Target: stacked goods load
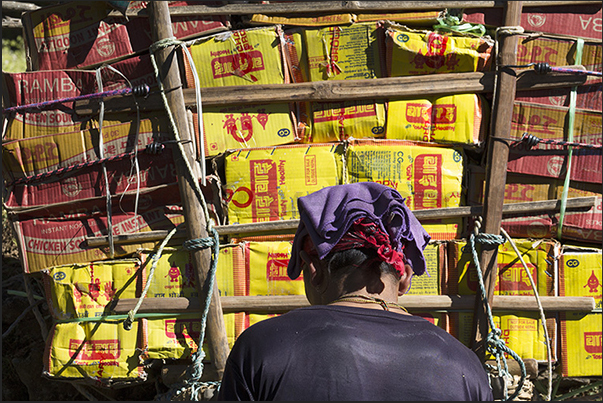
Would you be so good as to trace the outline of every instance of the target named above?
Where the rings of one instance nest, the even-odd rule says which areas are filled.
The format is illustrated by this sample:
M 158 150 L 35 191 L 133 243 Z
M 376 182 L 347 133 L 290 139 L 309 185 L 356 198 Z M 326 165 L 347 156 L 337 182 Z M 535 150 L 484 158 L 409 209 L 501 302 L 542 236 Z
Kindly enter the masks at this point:
M 140 298 L 153 257 L 157 254 L 158 240 L 117 243 L 116 238 L 160 230 L 171 230 L 185 221 L 172 149 L 176 146 L 166 113 L 141 111 L 150 91 L 158 91 L 158 85 L 149 50 L 152 41 L 146 2 L 129 2 L 128 16 L 116 12 L 106 2 L 70 2 L 41 8 L 23 15 L 29 66 L 26 73 L 3 73 L 3 176 L 7 191 L 3 201 L 15 231 L 26 281 L 43 281 L 54 322 L 48 335 L 44 374 L 52 378 L 82 380 L 90 384 L 121 385 L 145 381 L 151 360 L 188 358 L 198 347 L 200 324 L 199 314 L 137 317 L 128 331 L 122 323 L 124 315 L 116 321 L 106 320 L 118 300 Z M 151 292 L 166 299 L 177 297 L 191 298 L 189 289 L 196 287 L 190 265 L 170 266 L 160 262 Z M 231 24 L 226 16 L 175 17 L 172 26 L 176 39 L 187 39 L 227 30 Z M 127 112 L 103 113 L 103 103 L 98 114 L 79 116 L 75 110 L 77 99 L 102 99 L 122 95 L 130 98 L 132 109 Z M 224 295 L 233 295 L 231 279 L 218 285 Z M 89 239 L 109 238 L 109 246 L 90 246 Z M 234 321 L 227 317 L 230 344 L 234 343 Z M 187 2 L 170 2 L 170 7 L 185 6 Z M 203 192 L 213 192 L 214 180 Z M 170 292 L 158 292 L 165 282 Z M 166 250 L 165 261 L 175 253 Z
M 558 257 L 557 296 L 593 296 L 597 307 L 591 312 L 559 312 L 555 331 L 559 336 L 557 356 L 559 374 L 565 377 L 601 376 L 600 264 L 602 231 L 601 156 L 602 49 L 601 42 L 601 28 L 602 8 L 600 4 L 578 4 L 569 8 L 561 5 L 527 6 L 523 8 L 516 54 L 518 68 L 533 69 L 576 65 L 588 73 L 585 83 L 578 87 L 523 91 L 516 93 L 509 136 L 510 147 L 503 203 L 516 203 L 530 201 L 559 200 L 562 208 L 546 213 L 514 214 L 503 217 L 501 226 L 512 237 L 538 239 L 556 239 L 561 247 Z M 484 24 L 492 29 L 502 25 L 502 9 L 464 10 L 463 22 Z M 477 205 L 484 203 L 483 167 L 470 166 L 468 204 Z M 569 197 L 594 196 L 595 204 L 587 209 L 571 211 L 563 207 Z
M 283 232 L 261 225 L 298 220 L 297 198 L 328 186 L 363 181 L 379 182 L 398 190 L 417 214 L 484 204 L 485 146 L 489 138 L 491 98 L 485 93 L 456 91 L 386 97 L 378 93 L 343 99 L 334 95 L 347 84 L 407 77 L 420 81 L 434 75 L 492 73 L 496 59 L 495 30 L 479 35 L 444 29 L 442 22 L 448 11 L 417 11 L 410 13 L 342 13 L 315 17 L 254 14 L 237 20 L 236 31 L 224 16 L 172 16 L 173 31 L 182 49 L 182 80 L 197 102 L 186 101 L 188 124 L 195 138 L 190 146 L 199 166 L 211 167 L 203 193 L 211 202 L 212 220 L 230 231 L 221 237 L 216 276 L 220 297 L 248 298 L 246 302 L 225 310 L 224 319 L 229 347 L 246 327 L 284 311 L 276 309 L 280 297 L 304 297 L 303 277 L 291 281 L 285 273 L 291 252 L 292 228 Z M 99 380 L 104 386 L 144 382 L 152 365 L 189 362 L 198 350 L 201 324 L 199 285 L 191 264 L 191 252 L 175 246 L 183 237 L 176 236 L 165 249 L 158 249 L 160 239 L 127 237 L 171 230 L 185 221 L 175 165 L 173 134 L 163 106 L 145 108 L 146 97 L 132 95 L 131 110 L 79 116 L 72 101 L 44 107 L 42 111 L 16 111 L 8 121 L 3 138 L 3 175 L 9 191 L 5 203 L 17 231 L 26 274 L 42 275 L 54 322 L 47 346 L 44 374 L 55 379 Z M 71 3 L 45 8 L 24 18 L 33 72 L 3 75 L 9 105 L 20 105 L 147 85 L 155 95 L 159 90 L 148 50 L 152 43 L 145 2 L 131 2 L 124 16 L 99 3 Z M 601 154 L 574 150 L 571 171 L 562 147 L 539 145 L 529 149 L 522 143 L 511 148 L 504 204 L 597 195 L 599 204 L 590 210 L 505 218 L 501 225 L 512 236 L 537 283 L 535 295 L 509 242 L 499 246 L 495 296 L 583 296 L 583 290 L 564 289 L 561 282 L 578 274 L 561 268 L 566 246 L 560 239 L 597 243 L 601 238 Z M 494 320 L 508 346 L 524 358 L 544 362 L 549 358 L 563 366 L 564 376 L 591 376 L 595 371 L 583 363 L 600 357 L 600 328 L 592 328 L 593 312 L 582 322 L 567 313 L 547 312 L 545 324 L 534 310 L 495 311 Z M 567 140 L 568 120 L 574 120 L 574 141 L 600 145 L 601 82 L 591 78 L 573 94 L 565 88 L 544 92 L 517 92 L 510 139 L 520 140 L 525 131 L 548 139 Z M 414 278 L 407 298 L 438 296 L 474 296 L 480 292 L 467 238 L 475 228 L 473 221 L 463 216 L 420 219 L 432 239 L 425 250 L 427 274 Z M 586 34 L 580 62 L 574 58 L 574 40 L 522 35 L 518 50 L 518 65 L 546 61 L 552 66 L 581 65 L 601 72 L 601 45 Z M 470 345 L 473 316 L 467 313 L 417 308 L 413 311 Z M 314 85 L 315 95 L 250 103 L 251 94 L 282 86 Z M 203 105 L 204 91 L 218 88 L 237 92 L 235 101 Z M 576 337 L 585 340 L 586 355 L 572 363 L 567 354 Z M 128 331 L 121 325 L 140 299 L 142 306 Z M 274 297 L 268 308 L 255 309 L 253 297 Z M 531 158 L 539 151 L 546 157 L 555 157 L 533 165 Z M 601 278 L 585 280 L 596 295 Z M 194 2 L 170 2 L 170 7 L 195 6 Z M 473 22 L 478 14 L 466 9 L 464 17 Z M 101 246 L 89 246 L 102 238 L 109 240 Z M 160 259 L 151 275 L 152 258 Z M 244 229 L 257 224 L 257 234 Z M 110 245 L 121 236 L 128 241 Z M 547 357 L 547 344 L 552 347 L 552 357 Z

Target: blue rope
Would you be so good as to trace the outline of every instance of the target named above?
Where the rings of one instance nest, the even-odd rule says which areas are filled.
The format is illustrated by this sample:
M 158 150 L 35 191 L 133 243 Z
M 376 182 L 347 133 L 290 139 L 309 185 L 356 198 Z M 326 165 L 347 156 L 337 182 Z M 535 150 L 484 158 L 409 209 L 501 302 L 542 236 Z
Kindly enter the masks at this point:
M 476 233 L 470 235 L 469 239 L 474 263 L 476 267 L 483 302 L 486 307 L 490 328 L 491 329 L 486 338 L 486 348 L 496 359 L 498 366 L 498 374 L 509 374 L 506 358 L 504 353 L 507 353 L 517 361 L 521 370 L 520 382 L 512 395 L 504 400 L 513 400 L 520 392 L 527 376 L 524 361 L 512 350 L 507 346 L 504 340 L 500 338 L 501 334 L 501 330 L 496 328 L 484 285 L 483 278 L 475 245 L 476 240 L 482 244 L 493 245 L 499 245 L 504 244 L 505 240 L 503 236 L 494 234 Z M 500 364 L 501 358 L 504 365 L 504 371 Z

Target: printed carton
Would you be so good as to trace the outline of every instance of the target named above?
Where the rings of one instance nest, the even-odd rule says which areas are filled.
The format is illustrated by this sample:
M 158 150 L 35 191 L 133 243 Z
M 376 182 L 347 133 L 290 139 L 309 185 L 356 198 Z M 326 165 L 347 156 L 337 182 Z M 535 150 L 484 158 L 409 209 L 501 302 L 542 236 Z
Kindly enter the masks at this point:
M 84 379 L 107 386 L 123 384 L 130 384 L 136 380 L 143 381 L 147 376 L 140 358 L 141 352 L 140 346 L 137 342 L 140 332 L 140 320 L 134 320 L 131 330 L 125 330 L 121 322 L 110 322 L 88 321 L 58 323 L 54 324 L 49 333 L 44 359 L 44 375 L 55 379 Z
M 410 99 L 412 100 L 389 100 L 387 113 L 388 117 L 387 121 L 386 138 L 395 139 L 442 143 L 455 143 L 477 145 L 483 141 L 487 127 L 488 117 L 488 106 L 483 97 L 475 94 L 456 94 L 458 95 Z
M 51 70 L 19 73 L 3 73 L 3 99 L 6 106 L 20 106 L 93 94 L 101 91 L 96 79 L 95 71 L 79 70 Z M 14 140 L 51 134 L 71 132 L 99 126 L 99 116 L 79 116 L 74 109 L 74 101 L 62 103 L 54 103 L 42 108 L 9 113 L 5 117 L 8 121 L 6 130 L 2 137 L 6 140 Z M 107 66 L 99 69 L 102 82 L 102 91 L 119 90 L 145 84 L 152 89 L 158 85 L 148 55 L 141 55 L 115 63 L 110 70 Z M 104 116 L 107 125 L 136 119 L 136 113 L 111 113 Z M 129 94 L 133 106 L 142 101 Z
M 568 141 L 568 133 L 570 129 L 568 122 L 570 112 L 568 108 L 554 107 L 546 107 L 540 105 L 515 102 L 511 125 L 511 137 L 520 139 L 525 132 L 544 140 Z M 567 148 L 560 145 L 541 143 L 532 148 L 523 143 L 511 145 L 507 167 L 508 172 L 520 173 L 557 178 L 564 178 L 566 173 L 568 161 L 568 153 Z M 585 148 L 574 148 L 572 156 L 570 178 L 576 181 L 602 183 L 602 155 L 598 150 Z M 573 141 L 586 144 L 601 145 L 601 114 L 588 111 L 579 110 L 574 113 Z
M 281 84 L 286 82 L 285 72 L 281 55 L 281 46 L 282 32 L 280 28 L 275 26 L 228 31 L 196 40 L 190 47 L 190 51 L 199 80 L 200 87 L 212 87 L 259 84 Z M 187 58 L 185 63 L 187 84 L 191 89 L 195 87 L 193 72 Z
M 257 222 L 299 218 L 297 207 L 297 199 L 325 187 L 342 183 L 343 170 L 342 163 L 342 146 L 337 144 L 313 144 L 309 145 L 294 145 L 233 150 L 225 159 L 226 192 L 228 197 L 228 215 L 230 224 Z
M 108 218 L 106 212 L 107 202 L 103 197 L 86 201 L 80 201 L 64 205 L 59 205 L 20 212 L 11 217 L 22 259 L 24 271 L 29 274 L 54 266 L 106 259 L 112 257 L 109 247 L 88 247 L 86 237 L 108 236 Z M 168 230 L 183 222 L 182 210 L 173 196 L 180 194 L 177 185 L 158 187 L 141 191 L 138 200 L 137 216 L 128 211 L 133 211 L 137 195 L 129 193 L 112 199 L 111 229 L 114 236 L 154 230 Z M 159 241 L 115 245 L 113 257 L 121 257 L 132 253 L 141 248 L 152 248 L 159 245 Z
M 516 94 L 515 100 L 521 103 L 528 103 L 549 106 L 570 107 L 570 98 L 571 88 L 552 88 L 544 90 L 518 91 Z M 576 108 L 591 111 L 602 111 L 602 92 L 603 84 L 601 82 L 576 87 Z
M 444 294 L 447 287 L 444 280 L 447 277 L 446 272 L 446 245 L 443 243 L 436 243 L 430 242 L 423 251 L 426 262 L 426 273 L 420 276 L 412 276 L 411 287 L 405 295 L 439 295 Z
M 203 117 L 205 156 L 215 156 L 229 149 L 275 146 L 297 142 L 296 129 L 291 114 L 290 105 L 283 103 L 282 104 L 248 105 L 235 105 L 220 107 L 207 107 L 203 109 Z M 195 112 L 193 121 L 195 126 L 195 133 L 198 133 L 198 123 Z
M 434 11 L 419 11 L 395 13 L 360 13 L 356 15 L 356 22 L 381 21 L 390 21 L 409 26 L 431 26 L 438 23 L 438 18 L 442 16 L 443 11 L 432 10 Z
M 602 374 L 602 316 L 601 312 L 592 313 L 582 312 L 560 312 L 561 361 L 561 372 L 564 377 L 583 377 L 596 376 L 600 377 Z
M 556 296 L 557 259 L 560 245 L 556 242 L 551 240 L 513 239 L 514 242 L 530 272 L 529 276 L 512 246 L 508 241 L 498 247 L 497 262 L 497 276 L 493 295 L 534 295 L 530 276 L 539 295 Z M 462 240 L 448 242 L 449 275 L 448 282 L 449 294 L 470 295 L 480 292 L 479 279 L 474 261 L 470 243 Z M 476 242 L 477 255 L 480 256 L 481 245 Z
M 488 69 L 492 44 L 483 38 L 443 35 L 429 31 L 415 31 L 399 25 L 390 24 L 386 31 L 386 60 L 387 77 L 395 77 L 426 74 L 483 71 Z
M 346 140 L 350 138 L 383 138 L 385 134 L 386 108 L 384 101 L 367 100 L 365 101 L 323 102 L 312 103 L 312 126 L 311 135 L 307 141 L 320 143 Z
M 412 210 L 446 207 L 457 207 L 461 205 L 462 185 L 464 170 L 464 150 L 447 147 L 439 147 L 429 143 L 394 140 L 363 140 L 350 140 L 346 155 L 346 174 L 348 182 L 373 181 L 394 188 L 406 199 L 405 203 Z M 446 240 L 460 237 L 463 219 L 453 219 L 430 220 L 421 223 L 434 240 Z
M 567 191 L 566 198 L 597 196 L 595 205 L 589 209 L 573 210 L 566 210 L 561 229 L 562 238 L 588 242 L 600 243 L 602 238 L 601 199 L 601 186 L 593 183 L 570 181 Z M 525 202 L 563 199 L 564 179 L 555 179 L 541 176 L 507 173 L 505 186 L 504 199 L 505 204 Z M 560 212 L 513 214 L 503 216 L 501 225 L 512 237 L 521 238 L 556 238 L 561 217 Z M 470 166 L 470 171 L 467 196 L 468 204 L 473 205 L 481 205 L 484 199 L 485 177 L 483 169 L 476 166 Z
M 30 61 L 29 70 L 45 70 L 94 67 L 103 63 L 110 63 L 148 50 L 152 43 L 151 29 L 148 17 L 126 17 L 120 14 L 111 13 L 112 7 L 106 3 L 71 2 L 41 8 L 37 10 L 24 13 L 22 20 L 24 27 L 26 50 Z M 214 32 L 226 30 L 230 25 L 225 16 L 172 16 L 172 28 L 175 38 L 182 40 Z M 145 8 L 147 2 L 136 2 L 130 7 Z M 186 5 L 188 2 L 171 2 L 170 6 Z
M 356 18 L 355 14 L 343 13 L 341 14 L 335 14 L 312 17 L 300 16 L 302 17 L 292 16 L 256 14 L 254 14 L 249 17 L 245 18 L 246 22 L 255 25 L 278 25 L 313 27 L 320 27 L 336 25 L 350 24 L 356 22 Z
M 559 296 L 581 296 L 592 297 L 595 299 L 596 309 L 601 309 L 603 306 L 602 287 L 603 289 L 602 276 L 602 250 L 595 248 L 576 247 L 566 244 L 563 248 L 559 263 Z
M 245 267 L 247 280 L 248 295 L 305 295 L 303 277 L 301 276 L 294 280 L 290 279 L 287 274 L 287 267 L 291 253 L 292 242 L 284 242 L 274 241 L 272 242 L 249 242 L 244 244 L 246 261 Z
M 602 17 L 601 4 L 574 4 L 570 7 L 549 3 L 542 6 L 529 6 L 523 7 L 520 25 L 527 31 L 564 35 L 600 40 L 601 36 Z M 490 27 L 500 26 L 504 25 L 503 20 L 504 9 L 500 7 L 465 10 L 462 21 L 480 24 L 484 24 Z
M 383 66 L 382 31 L 380 23 L 374 22 L 334 26 L 316 29 L 306 29 L 301 32 L 306 50 L 309 70 L 307 74 L 309 81 L 363 79 L 379 78 L 384 76 L 382 70 Z
M 500 338 L 504 341 L 506 346 L 516 353 L 522 359 L 533 359 L 539 362 L 548 362 L 548 355 L 544 329 L 539 312 L 525 311 L 508 312 L 507 311 L 494 312 L 492 317 L 495 327 L 501 331 Z M 451 332 L 466 346 L 471 346 L 471 338 L 473 326 L 473 313 L 463 312 L 452 312 L 451 317 Z M 557 319 L 553 317 L 546 317 L 546 327 L 550 345 L 552 363 L 556 362 L 558 358 L 557 341 Z M 491 353 L 486 352 L 486 360 L 496 359 Z M 512 358 L 507 355 L 507 359 Z

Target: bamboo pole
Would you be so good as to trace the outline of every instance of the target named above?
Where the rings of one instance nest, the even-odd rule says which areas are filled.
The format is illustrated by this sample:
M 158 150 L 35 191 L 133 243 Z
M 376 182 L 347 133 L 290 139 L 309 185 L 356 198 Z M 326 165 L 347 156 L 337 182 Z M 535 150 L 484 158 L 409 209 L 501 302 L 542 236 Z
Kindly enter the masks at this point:
M 350 100 L 415 98 L 418 94 L 425 96 L 450 95 L 466 93 L 492 93 L 494 88 L 495 72 L 470 72 L 468 73 L 453 73 L 433 74 L 420 76 L 390 77 L 367 80 L 349 80 L 319 81 L 302 83 L 250 85 L 201 88 L 204 106 L 220 106 L 238 104 L 297 102 L 335 102 Z M 532 90 L 579 86 L 585 84 L 587 80 L 586 75 L 551 72 L 545 75 L 536 73 L 533 69 L 516 69 L 518 90 Z M 129 111 L 135 108 L 130 95 L 105 98 L 105 113 Z M 99 103 L 97 99 L 75 101 L 74 108 L 77 114 L 82 116 L 98 113 Z M 139 106 L 142 111 L 159 110 L 163 108 L 159 94 L 151 93 Z M 196 107 L 195 89 L 183 89 L 184 101 L 187 107 Z M 581 66 L 571 66 L 572 68 L 585 69 Z
M 244 224 L 236 224 L 219 226 L 215 227 L 220 236 L 231 235 L 240 235 L 256 233 L 277 232 L 294 233 L 299 225 L 299 219 L 285 220 Z M 433 219 L 468 217 L 482 214 L 482 206 L 464 206 L 452 208 L 440 208 L 425 210 L 417 210 L 413 212 L 419 221 Z M 560 209 L 560 200 L 549 200 L 545 201 L 538 201 L 507 204 L 503 205 L 503 214 L 522 214 L 543 211 L 555 211 Z M 162 240 L 168 236 L 168 230 L 157 230 L 130 234 L 114 235 L 114 244 L 121 244 Z M 596 201 L 596 196 L 567 198 L 566 210 L 586 208 L 592 208 Z M 86 241 L 88 247 L 99 247 L 108 245 L 108 237 L 103 235 L 98 237 L 88 237 Z M 174 237 L 183 236 L 177 232 Z
M 220 297 L 223 313 L 246 312 L 250 313 L 267 314 L 282 313 L 310 305 L 305 295 L 283 295 L 279 296 L 224 296 Z M 458 295 L 405 295 L 398 298 L 399 303 L 412 312 L 445 310 L 446 311 L 469 311 L 473 309 L 475 297 L 471 295 L 462 296 Z M 199 300 L 195 298 L 174 297 L 176 298 L 145 298 L 138 312 L 142 313 L 181 313 L 201 310 Z M 565 297 L 539 296 L 543 310 L 553 312 L 570 311 L 591 312 L 595 307 L 595 301 L 593 297 Z M 492 310 L 499 311 L 519 310 L 526 311 L 539 311 L 535 296 L 510 296 L 500 295 L 493 301 Z M 122 299 L 116 301 L 112 309 L 115 314 L 125 314 L 136 305 L 138 299 Z
M 198 182 L 198 178 L 189 176 L 185 158 L 189 160 L 189 166 L 194 166 L 194 158 L 190 148 L 185 149 L 187 155 L 183 156 L 174 148 L 174 160 L 176 164 L 179 187 L 183 204 L 188 239 L 198 239 L 208 237 L 205 214 L 198 196 L 195 190 L 194 181 Z M 174 116 L 176 126 L 182 141 L 191 139 L 181 86 L 181 82 L 178 63 L 174 46 L 170 46 L 157 51 L 157 59 L 160 78 L 164 88 L 169 107 Z M 214 286 L 206 324 L 206 337 L 210 350 L 210 358 L 221 378 L 229 351 L 228 344 L 219 296 L 218 287 Z M 149 2 L 149 12 L 153 43 L 173 37 L 172 26 L 167 2 L 159 1 Z M 211 260 L 211 250 L 207 248 L 191 252 L 193 263 L 197 276 L 197 288 L 201 297 L 205 296 L 210 292 L 208 278 Z
M 517 36 L 512 34 L 508 35 L 500 33 L 498 47 L 500 53 L 496 55 L 497 75 L 497 83 L 493 98 L 491 128 L 486 157 L 486 179 L 483 214 L 484 218 L 482 233 L 500 235 L 509 150 L 509 144 L 501 139 L 507 137 L 511 130 L 511 122 L 516 90 L 516 78 L 513 70 L 503 66 L 516 64 Z M 482 299 L 481 292 L 477 292 L 475 303 L 474 322 L 472 344 L 472 349 L 483 362 L 486 354 L 485 343 L 486 336 L 489 331 L 489 321 L 487 315 L 487 307 Z M 493 303 L 493 295 L 497 273 L 497 257 L 498 249 L 497 245 L 489 245 L 484 244 L 481 249 L 480 264 L 484 282 L 485 291 L 489 304 Z M 504 27 L 511 28 L 521 26 L 522 1 L 508 1 L 505 8 Z

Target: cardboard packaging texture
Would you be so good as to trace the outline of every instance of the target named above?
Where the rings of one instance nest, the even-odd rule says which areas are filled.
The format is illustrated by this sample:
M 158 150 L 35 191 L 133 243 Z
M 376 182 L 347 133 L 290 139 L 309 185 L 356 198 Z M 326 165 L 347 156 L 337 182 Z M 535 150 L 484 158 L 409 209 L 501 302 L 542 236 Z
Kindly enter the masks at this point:
M 297 205 L 298 198 L 325 187 L 342 183 L 343 170 L 342 163 L 342 146 L 337 144 L 311 144 L 234 150 L 225 160 L 226 191 L 228 198 L 228 213 L 230 224 L 269 221 L 298 218 Z
M 501 338 L 510 349 L 523 359 L 531 358 L 539 362 L 548 362 L 547 341 L 539 312 L 525 311 L 506 312 L 500 311 L 493 314 L 494 325 L 501 331 Z M 471 334 L 473 323 L 473 313 L 461 312 L 452 312 L 451 317 L 451 326 L 452 332 L 465 346 L 470 346 Z M 558 360 L 557 337 L 557 319 L 553 317 L 546 317 L 546 326 L 551 352 L 551 360 L 554 364 Z M 496 358 L 486 351 L 486 359 L 490 360 Z
M 212 87 L 263 84 L 281 84 L 286 82 L 285 70 L 283 65 L 281 40 L 283 39 L 283 33 L 279 26 L 265 27 L 228 31 L 197 40 L 189 47 L 199 80 L 200 87 Z M 186 64 L 186 81 L 189 87 L 195 87 L 193 73 L 187 59 Z
M 483 38 L 442 35 L 431 31 L 416 31 L 394 24 L 390 24 L 386 31 L 386 59 L 387 77 L 396 77 L 426 74 L 483 71 L 488 69 L 492 44 Z
M 442 143 L 455 143 L 475 145 L 481 144 L 484 139 L 489 114 L 488 106 L 483 97 L 476 94 L 458 94 L 457 95 L 423 98 L 407 100 L 389 100 L 387 114 L 387 120 L 386 139 L 395 139 Z
M 221 107 L 207 107 L 203 109 L 203 117 L 205 156 L 215 156 L 225 152 L 230 149 L 266 147 L 295 143 L 297 139 L 295 126 L 291 116 L 290 105 L 283 103 L 247 106 L 249 105 L 236 105 Z M 195 133 L 198 133 L 198 122 L 195 113 L 194 123 Z
M 602 376 L 602 312 L 593 313 L 577 312 L 560 312 L 561 346 L 562 351 L 561 358 L 562 365 L 561 372 L 564 377 Z
M 446 278 L 446 247 L 445 243 L 432 243 L 428 244 L 424 250 L 424 254 L 426 262 L 426 273 L 420 276 L 413 276 L 410 289 L 405 295 L 439 295 L 444 294 L 447 287 L 444 278 Z
M 112 7 L 107 3 L 94 3 L 81 1 L 43 7 L 37 10 L 24 13 L 22 19 L 24 27 L 26 50 L 30 63 L 29 70 L 45 70 L 95 67 L 103 63 L 110 63 L 148 50 L 152 43 L 149 19 L 145 17 L 126 17 L 118 13 L 112 12 Z M 227 29 L 231 25 L 225 16 L 205 16 L 201 19 L 195 16 L 172 16 L 172 27 L 175 38 L 182 40 Z M 146 2 L 132 2 L 131 8 L 146 8 Z M 189 2 L 171 2 L 170 6 L 185 5 Z
M 521 26 L 527 31 L 564 35 L 601 40 L 602 17 L 601 4 L 577 4 L 570 7 L 563 5 L 546 4 L 547 7 L 527 6 L 522 9 Z M 491 26 L 503 26 L 503 10 L 499 8 L 488 8 L 483 10 L 474 9 L 463 14 L 463 21 Z
M 494 291 L 494 295 L 534 295 L 531 278 L 539 295 L 556 296 L 557 260 L 559 253 L 560 244 L 554 240 L 514 239 L 515 244 L 530 271 L 530 276 L 526 272 L 524 267 L 511 245 L 508 241 L 498 247 L 497 262 L 498 268 Z M 448 242 L 449 277 L 448 284 L 450 294 L 470 295 L 480 292 L 479 281 L 470 244 L 462 239 Z M 479 257 L 480 248 L 479 243 L 475 243 Z
M 559 296 L 581 296 L 594 297 L 596 306 L 595 309 L 599 309 L 603 308 L 603 303 L 602 290 L 603 286 L 602 279 L 602 250 L 595 248 L 578 247 L 570 245 L 565 245 L 562 251 L 559 264 Z
M 384 53 L 381 45 L 382 41 L 381 37 L 382 31 L 380 23 L 376 22 L 334 26 L 316 29 L 306 29 L 301 32 L 307 54 L 309 72 L 307 74 L 309 81 L 335 80 L 366 79 L 379 78 L 384 76 L 382 70 Z
M 545 90 L 541 90 L 521 91 L 516 93 L 515 100 L 521 103 L 528 103 L 549 106 L 570 107 L 570 94 L 572 90 L 569 88 L 552 88 Z M 583 85 L 576 88 L 576 109 L 594 111 L 601 111 L 603 107 L 602 100 L 602 92 L 603 84 L 600 82 L 587 85 Z

